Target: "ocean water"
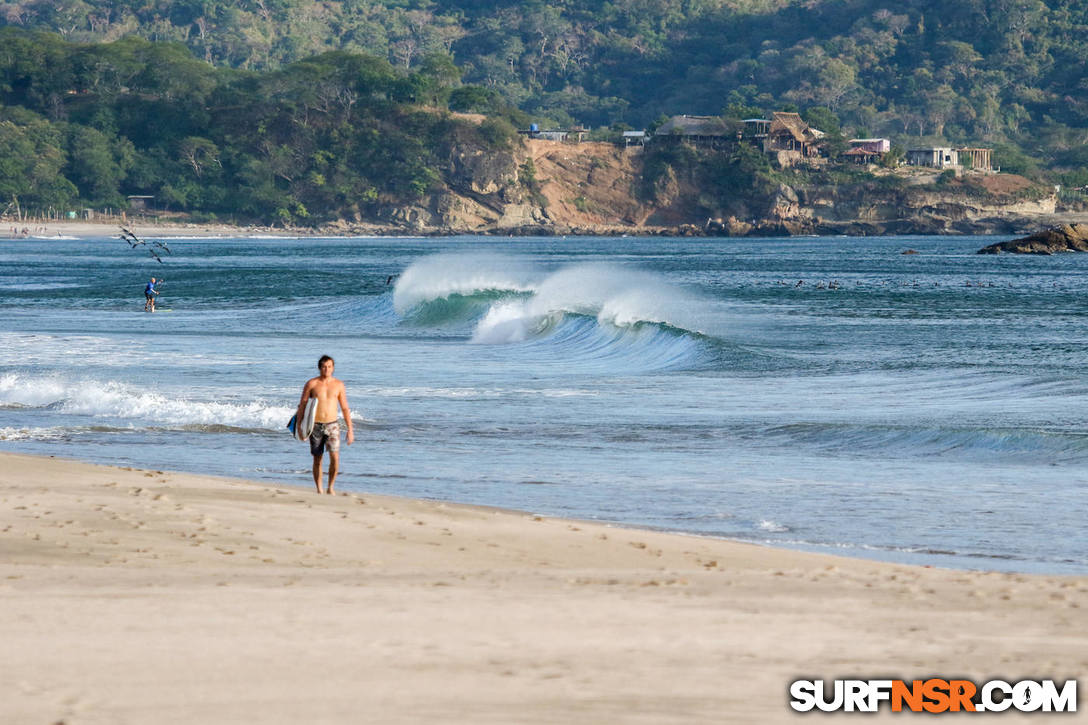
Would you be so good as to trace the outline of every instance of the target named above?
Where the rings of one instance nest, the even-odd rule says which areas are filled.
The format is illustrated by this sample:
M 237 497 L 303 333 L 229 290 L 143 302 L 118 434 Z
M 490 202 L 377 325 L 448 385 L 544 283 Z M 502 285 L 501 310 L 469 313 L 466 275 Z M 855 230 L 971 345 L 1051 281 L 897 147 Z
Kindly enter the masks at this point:
M 284 429 L 320 354 L 334 355 L 356 422 L 357 444 L 344 450 L 339 489 L 468 502 L 843 554 L 948 567 L 1088 574 L 1088 341 L 1088 254 L 1040 257 L 974 255 L 991 237 L 809 238 L 744 240 L 633 238 L 175 239 L 162 265 L 116 238 L 97 239 L 0 241 L 0 450 L 70 457 L 112 464 L 201 472 L 311 487 L 309 450 Z M 151 275 L 166 277 L 157 314 L 143 314 L 143 286 Z

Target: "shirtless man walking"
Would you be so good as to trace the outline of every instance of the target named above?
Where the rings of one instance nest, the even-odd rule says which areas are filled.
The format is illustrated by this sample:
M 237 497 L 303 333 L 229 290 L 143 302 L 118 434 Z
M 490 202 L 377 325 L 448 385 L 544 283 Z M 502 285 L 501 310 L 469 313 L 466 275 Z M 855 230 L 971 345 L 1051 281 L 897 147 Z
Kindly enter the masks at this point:
M 316 398 L 315 425 L 309 440 L 313 461 L 313 478 L 318 493 L 322 493 L 322 457 L 327 448 L 329 455 L 328 485 L 325 493 L 332 494 L 339 466 L 340 426 L 338 420 L 338 409 L 343 415 L 347 429 L 347 444 L 352 444 L 354 440 L 353 425 L 343 382 L 333 377 L 334 359 L 325 354 L 318 361 L 319 376 L 308 380 L 304 386 L 297 412 L 297 419 L 301 421 L 306 403 L 311 398 Z

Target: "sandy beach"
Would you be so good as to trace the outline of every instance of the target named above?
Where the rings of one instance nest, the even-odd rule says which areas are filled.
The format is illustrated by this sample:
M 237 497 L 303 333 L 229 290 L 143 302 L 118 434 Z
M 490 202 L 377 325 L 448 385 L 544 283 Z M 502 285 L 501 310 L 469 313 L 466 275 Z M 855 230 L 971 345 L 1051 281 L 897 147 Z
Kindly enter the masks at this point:
M 155 223 L 134 219 L 123 222 L 116 220 L 99 222 L 91 221 L 5 222 L 0 228 L 0 239 L 11 238 L 10 231 L 14 226 L 19 232 L 18 240 L 22 234 L 22 229 L 28 229 L 26 238 L 47 239 L 51 237 L 66 238 L 94 238 L 119 236 L 121 225 L 140 236 L 150 236 L 164 238 L 193 236 L 202 237 L 227 237 L 261 235 L 288 236 L 302 236 L 315 233 L 311 230 L 299 229 L 288 230 L 258 226 L 238 226 L 226 224 L 169 222 Z
M 6 684 L 0 721 L 12 723 L 350 723 L 575 723 L 778 722 L 802 718 L 788 709 L 788 683 L 797 678 L 957 676 L 973 679 L 1074 678 L 1088 671 L 1088 578 L 985 573 L 901 566 L 482 508 L 368 495 L 319 496 L 295 481 L 276 486 L 173 472 L 135 470 L 5 453 L 0 458 L 0 544 L 4 553 L 0 581 L 0 676 Z M 1004 723 L 1028 718 L 1006 712 Z

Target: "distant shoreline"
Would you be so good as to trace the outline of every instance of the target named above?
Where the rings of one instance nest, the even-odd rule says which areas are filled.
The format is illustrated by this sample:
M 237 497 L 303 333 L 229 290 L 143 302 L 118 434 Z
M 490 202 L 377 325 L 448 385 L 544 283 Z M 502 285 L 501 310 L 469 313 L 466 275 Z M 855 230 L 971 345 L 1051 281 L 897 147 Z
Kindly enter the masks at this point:
M 309 235 L 303 230 L 285 230 L 264 226 L 188 223 L 163 223 L 153 224 L 138 222 L 129 222 L 124 225 L 136 234 L 159 237 L 216 236 L 224 237 L 262 235 L 292 237 Z M 24 236 L 11 237 L 11 223 L 0 224 L 0 240 L 10 241 L 33 240 L 39 241 L 54 238 L 99 238 L 118 237 L 121 232 L 121 226 L 117 222 L 101 223 L 87 221 L 23 224 L 19 229 L 26 228 L 30 231 Z
M 735 235 L 704 229 L 688 224 L 671 227 L 628 227 L 609 225 L 583 229 L 535 227 L 504 230 L 445 230 L 424 228 L 415 230 L 398 227 L 357 223 L 335 222 L 318 227 L 281 227 L 211 223 L 168 222 L 164 223 L 128 222 L 125 226 L 137 235 L 164 238 L 207 237 L 282 237 L 287 238 L 310 237 L 324 238 L 351 237 L 434 237 L 467 236 L 496 237 L 567 236 L 694 237 L 748 239 L 795 236 L 785 229 L 779 234 Z M 815 235 L 838 236 L 915 236 L 919 235 L 948 236 L 972 235 L 987 236 L 1017 235 L 1068 223 L 1088 223 L 1088 213 L 1073 213 L 1024 217 L 1009 221 L 1006 231 L 997 231 L 992 225 L 980 222 L 973 232 L 969 226 L 961 232 L 927 232 L 907 225 L 892 232 L 862 223 L 835 223 L 815 231 Z M 20 226 L 7 222 L 0 224 L 0 241 L 109 238 L 120 236 L 120 225 L 115 222 L 64 221 L 47 223 L 27 223 Z M 13 227 L 28 230 L 25 236 L 10 234 Z

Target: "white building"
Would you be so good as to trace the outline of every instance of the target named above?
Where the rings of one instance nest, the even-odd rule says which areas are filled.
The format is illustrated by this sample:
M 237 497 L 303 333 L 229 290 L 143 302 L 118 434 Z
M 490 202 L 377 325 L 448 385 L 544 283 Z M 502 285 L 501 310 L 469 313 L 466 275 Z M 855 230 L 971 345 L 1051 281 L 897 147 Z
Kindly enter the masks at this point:
M 957 150 L 949 147 L 933 147 L 926 148 L 909 149 L 906 153 L 906 161 L 908 165 L 942 169 L 960 167 Z

